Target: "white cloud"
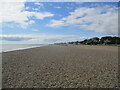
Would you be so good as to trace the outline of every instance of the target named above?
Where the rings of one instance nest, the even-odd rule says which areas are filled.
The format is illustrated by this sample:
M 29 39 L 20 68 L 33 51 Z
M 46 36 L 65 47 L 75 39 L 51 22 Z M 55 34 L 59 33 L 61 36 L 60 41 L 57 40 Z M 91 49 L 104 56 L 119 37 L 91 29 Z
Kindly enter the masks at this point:
M 38 19 L 44 19 L 46 17 L 51 17 L 55 15 L 49 12 L 37 13 L 35 11 L 34 16 Z
M 65 17 L 60 20 L 51 20 L 51 23 L 46 26 L 52 27 L 65 26 L 77 26 L 86 30 L 90 30 L 98 32 L 104 34 L 110 34 L 114 35 L 118 33 L 117 30 L 118 32 L 118 12 L 116 7 L 112 7 L 105 5 L 107 6 L 102 7 L 90 8 L 86 7 L 82 7 L 77 9 L 73 12 L 71 12 L 69 16 Z
M 30 7 L 25 7 L 25 9 L 30 9 Z
M 32 29 L 32 31 L 39 31 L 39 29 Z
M 86 37 L 84 37 L 76 35 L 63 35 L 55 34 L 57 35 L 49 34 L 20 34 L 22 35 L 18 34 L 15 35 L 13 34 L 9 35 L 0 35 L 0 39 L 4 41 L 9 41 L 16 42 L 17 40 L 17 44 L 19 40 L 19 42 L 26 41 L 24 42 L 28 42 L 32 43 L 30 42 L 36 43 L 34 42 L 39 43 L 37 42 L 44 43 L 52 43 L 61 42 L 65 42 L 79 40 L 79 41 L 82 40 L 86 39 Z
M 57 7 L 53 7 L 59 9 L 62 7 L 59 6 L 55 6 Z
M 38 8 L 32 8 L 32 10 L 38 11 L 40 9 Z
M 34 17 L 38 19 L 42 19 L 41 20 L 47 17 L 51 17 L 55 15 L 49 12 L 44 12 L 40 13 L 42 12 L 25 11 L 26 8 L 24 2 L 2 2 L 0 5 L 1 6 L 0 9 L 0 15 L 2 18 L 2 22 L 13 22 L 18 24 L 23 27 L 27 27 L 30 23 L 31 24 L 36 22 L 32 20 L 30 20 L 30 17 Z
M 39 2 L 35 2 L 34 4 L 39 6 L 39 8 L 44 8 L 44 4 Z
M 63 26 L 64 25 L 64 21 L 55 20 L 51 20 L 51 24 L 47 24 L 46 26 L 50 27 L 54 27 Z
M 33 4 L 43 6 L 44 4 L 37 2 Z

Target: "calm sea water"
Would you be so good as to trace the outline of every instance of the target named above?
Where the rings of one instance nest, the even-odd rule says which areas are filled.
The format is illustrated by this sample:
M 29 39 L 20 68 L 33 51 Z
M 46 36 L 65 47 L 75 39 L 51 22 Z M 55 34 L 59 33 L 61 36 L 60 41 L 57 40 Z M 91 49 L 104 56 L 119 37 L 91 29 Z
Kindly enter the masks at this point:
M 0 52 L 5 52 L 17 50 L 25 49 L 37 47 L 46 46 L 42 44 L 2 44 L 4 45 L 0 45 L 1 49 Z

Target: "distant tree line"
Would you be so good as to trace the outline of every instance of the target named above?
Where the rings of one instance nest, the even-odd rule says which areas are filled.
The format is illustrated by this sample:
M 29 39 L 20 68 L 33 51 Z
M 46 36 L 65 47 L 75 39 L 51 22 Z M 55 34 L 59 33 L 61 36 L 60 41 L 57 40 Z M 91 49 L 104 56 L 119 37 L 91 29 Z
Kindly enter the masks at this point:
M 80 42 L 82 44 L 93 45 L 102 44 L 100 45 L 104 44 L 103 45 L 116 44 L 120 44 L 120 37 L 115 37 L 108 36 L 100 38 L 96 37 L 88 39 L 85 40 Z
M 116 45 L 120 44 L 120 37 L 119 37 L 106 36 L 101 38 L 96 37 L 88 39 L 86 39 L 82 41 L 76 41 L 65 43 L 58 43 L 61 44 L 72 44 L 79 45 L 77 44 L 91 45 L 109 45 L 116 44 Z

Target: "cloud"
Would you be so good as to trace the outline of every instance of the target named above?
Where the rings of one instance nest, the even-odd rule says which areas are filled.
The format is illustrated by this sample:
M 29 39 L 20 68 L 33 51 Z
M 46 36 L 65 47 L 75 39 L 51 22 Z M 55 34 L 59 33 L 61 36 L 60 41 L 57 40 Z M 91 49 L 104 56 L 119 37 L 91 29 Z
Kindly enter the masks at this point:
M 53 38 L 48 39 L 50 38 L 46 39 L 43 40 L 46 42 L 54 42 L 61 41 L 61 39 Z
M 31 20 L 30 17 L 35 17 L 36 19 L 40 19 L 41 20 L 47 17 L 51 17 L 55 15 L 49 12 L 38 12 L 30 11 L 26 11 L 25 3 L 23 2 L 2 2 L 0 5 L 1 6 L 0 9 L 0 15 L 2 18 L 2 22 L 13 22 L 18 24 L 22 27 L 26 27 L 31 24 L 35 23 L 35 21 Z
M 71 12 L 69 16 L 65 17 L 60 20 L 51 20 L 51 23 L 49 24 L 47 24 L 47 26 L 52 27 L 69 26 L 76 26 L 80 28 L 82 28 L 86 30 L 90 30 L 98 32 L 102 34 L 109 34 L 116 35 L 118 32 L 117 33 L 118 29 L 118 14 L 117 7 L 105 5 L 102 7 L 94 7 L 96 8 L 82 7 L 77 9 L 73 12 Z
M 53 7 L 59 9 L 62 7 L 59 6 L 55 6 L 57 7 Z
M 64 21 L 55 20 L 51 20 L 51 24 L 47 24 L 46 26 L 50 27 L 54 27 L 63 26 L 64 25 Z
M 88 37 L 84 37 L 76 35 L 61 35 L 57 34 L 59 35 L 45 34 L 20 34 L 22 35 L 18 34 L 15 35 L 13 34 L 9 35 L 0 35 L 0 39 L 4 41 L 10 41 L 15 42 L 13 41 L 17 41 L 21 42 L 19 41 L 31 42 L 35 42 L 39 43 L 37 42 L 44 43 L 52 43 L 61 42 L 65 42 L 79 40 L 79 41 L 82 40 L 86 39 Z
M 25 9 L 30 9 L 30 7 L 25 7 Z
M 31 40 L 33 38 L 21 35 L 0 35 L 0 39 L 7 41 L 20 41 Z
M 33 4 L 43 6 L 44 4 L 37 2 Z
M 32 31 L 39 31 L 39 29 L 32 29 Z
M 40 9 L 38 8 L 32 8 L 32 10 L 38 11 Z
M 34 4 L 40 6 L 39 8 L 44 8 L 44 4 L 39 2 L 35 2 Z

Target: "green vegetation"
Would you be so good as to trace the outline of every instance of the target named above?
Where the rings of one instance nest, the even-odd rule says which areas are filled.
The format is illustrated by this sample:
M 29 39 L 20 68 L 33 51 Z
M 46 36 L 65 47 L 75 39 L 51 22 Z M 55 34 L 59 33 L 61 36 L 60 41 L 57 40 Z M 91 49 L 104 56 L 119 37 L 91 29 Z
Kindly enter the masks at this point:
M 90 45 L 120 45 L 120 37 L 118 37 L 107 36 L 100 38 L 96 37 L 88 39 L 86 39 L 83 41 L 77 41 L 65 43 L 58 43 L 61 44 L 72 44 L 79 45 L 77 44 Z

